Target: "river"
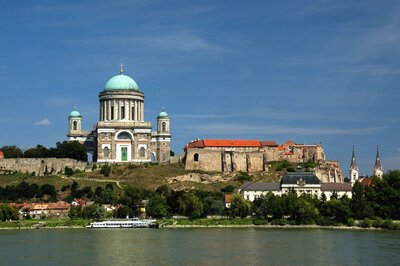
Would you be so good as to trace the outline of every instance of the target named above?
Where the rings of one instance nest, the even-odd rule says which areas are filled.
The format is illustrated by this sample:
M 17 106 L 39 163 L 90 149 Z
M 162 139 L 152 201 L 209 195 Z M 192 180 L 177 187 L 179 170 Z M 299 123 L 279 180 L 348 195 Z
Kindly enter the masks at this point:
M 0 230 L 0 265 L 6 265 L 400 265 L 400 232 L 362 230 L 358 231 L 344 230 L 304 229 L 210 229 L 200 229 L 102 229 L 98 230 L 82 229 L 49 229 L 27 230 Z

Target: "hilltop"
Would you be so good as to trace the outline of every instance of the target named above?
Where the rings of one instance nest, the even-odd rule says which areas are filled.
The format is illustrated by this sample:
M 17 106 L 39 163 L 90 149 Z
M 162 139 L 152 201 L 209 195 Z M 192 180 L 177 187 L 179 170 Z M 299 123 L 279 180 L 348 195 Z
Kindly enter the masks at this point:
M 44 184 L 53 184 L 58 191 L 63 187 L 69 185 L 74 181 L 78 182 L 80 186 L 104 187 L 108 183 L 116 183 L 118 188 L 123 188 L 127 186 L 138 187 L 150 190 L 154 190 L 163 185 L 168 185 L 171 189 L 180 190 L 198 189 L 208 191 L 220 191 L 221 188 L 231 185 L 237 188 L 245 181 L 272 182 L 278 182 L 287 170 L 281 166 L 285 162 L 273 164 L 268 173 L 264 172 L 259 172 L 249 175 L 245 173 L 219 173 L 196 171 L 185 171 L 184 164 L 180 163 L 160 164 L 114 164 L 109 166 L 109 173 L 105 175 L 100 166 L 94 168 L 92 172 L 82 172 L 78 170 L 69 176 L 65 175 L 48 175 L 36 176 L 14 172 L 0 175 L 0 186 L 15 185 L 23 181 L 31 184 L 35 183 L 39 185 Z

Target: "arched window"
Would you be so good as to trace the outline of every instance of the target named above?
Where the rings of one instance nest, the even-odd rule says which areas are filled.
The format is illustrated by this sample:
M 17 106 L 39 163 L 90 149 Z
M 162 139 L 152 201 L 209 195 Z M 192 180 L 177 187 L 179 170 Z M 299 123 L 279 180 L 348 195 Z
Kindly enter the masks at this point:
M 73 130 L 77 130 L 77 121 L 73 121 Z
M 195 154 L 194 155 L 194 161 L 197 161 L 195 162 L 199 161 L 199 154 L 197 153 Z
M 162 130 L 161 128 L 162 131 L 167 131 L 166 128 L 166 122 L 162 122 L 161 126 Z
M 150 153 L 150 158 L 152 162 L 155 162 L 156 161 L 155 154 L 154 153 Z
M 145 157 L 145 153 L 146 149 L 143 147 L 142 146 L 139 150 L 139 156 L 143 158 Z
M 108 147 L 104 147 L 103 150 L 103 157 L 104 159 L 108 159 L 109 157 L 109 148 Z
M 162 157 L 162 161 L 165 162 L 167 161 L 167 157 L 166 154 L 163 154 Z
M 119 133 L 117 137 L 117 139 L 124 140 L 129 140 L 131 139 L 131 135 L 127 132 L 124 131 L 124 132 Z

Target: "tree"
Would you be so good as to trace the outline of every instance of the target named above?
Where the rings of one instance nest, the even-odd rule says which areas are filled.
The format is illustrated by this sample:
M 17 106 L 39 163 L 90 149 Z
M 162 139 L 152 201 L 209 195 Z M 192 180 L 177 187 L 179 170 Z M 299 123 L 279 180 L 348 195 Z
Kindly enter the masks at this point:
M 148 215 L 155 218 L 161 218 L 166 216 L 169 214 L 168 207 L 165 197 L 162 197 L 164 196 L 158 194 L 154 194 L 150 199 L 147 207 Z
M 127 206 L 122 205 L 122 206 L 119 207 L 116 211 L 114 215 L 118 218 L 125 218 L 131 216 L 132 212 L 132 210 Z
M 100 172 L 103 176 L 108 177 L 110 174 L 111 170 L 111 166 L 107 165 L 102 165 Z
M 356 219 L 364 219 L 364 218 L 373 216 L 373 211 L 371 206 L 367 201 L 365 196 L 364 195 L 364 190 L 362 184 L 357 181 L 353 186 L 352 198 L 351 203 L 351 208 L 353 216 Z
M 56 148 L 51 148 L 48 152 L 48 156 L 50 157 L 63 158 L 69 158 L 78 160 L 83 161 L 87 161 L 87 150 L 85 146 L 77 141 L 65 141 L 61 143 L 59 142 L 56 143 Z
M 231 206 L 229 209 L 229 214 L 231 218 L 239 217 L 244 218 L 248 216 L 250 214 L 251 206 L 250 202 L 246 201 L 244 198 L 239 195 L 235 195 L 234 197 L 233 195 L 231 202 Z
M 203 204 L 199 197 L 198 197 L 194 194 L 190 192 L 186 193 L 185 193 L 178 199 L 179 205 L 179 213 L 183 215 L 187 216 L 191 218 L 198 218 L 202 217 L 203 213 Z
M 92 204 L 84 208 L 82 212 L 82 217 L 86 219 L 97 219 L 105 218 L 107 213 L 106 212 L 105 208 L 96 204 Z
M 34 148 L 29 149 L 24 152 L 24 157 L 27 158 L 47 158 L 49 154 L 49 150 L 45 147 L 43 145 L 39 145 L 39 144 Z
M 23 153 L 21 149 L 18 147 L 14 145 L 12 146 L 4 146 L 0 148 L 1 152 L 2 150 L 4 154 L 4 158 L 21 158 L 23 157 Z
M 79 206 L 76 206 L 72 205 L 69 211 L 68 216 L 72 219 L 77 219 L 82 217 L 82 207 L 78 205 Z
M 18 220 L 19 218 L 19 216 L 18 209 L 15 208 L 5 204 L 1 205 L 0 206 L 0 221 L 13 220 Z

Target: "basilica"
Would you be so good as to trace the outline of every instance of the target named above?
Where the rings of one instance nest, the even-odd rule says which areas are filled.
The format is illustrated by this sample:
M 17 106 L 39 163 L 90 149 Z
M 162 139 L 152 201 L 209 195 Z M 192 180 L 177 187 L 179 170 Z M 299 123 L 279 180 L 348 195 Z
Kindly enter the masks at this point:
M 170 129 L 170 119 L 167 113 L 163 109 L 159 114 L 157 118 L 157 128 L 153 132 L 151 122 L 145 121 L 144 114 L 144 94 L 139 88 L 136 82 L 130 77 L 124 74 L 123 64 L 120 65 L 120 73 L 107 81 L 104 88 L 99 94 L 99 120 L 94 126 L 92 131 L 82 131 L 82 116 L 76 109 L 71 112 L 68 118 L 69 122 L 68 134 L 67 135 L 69 141 L 78 141 L 86 146 L 88 150 L 93 156 L 93 161 L 100 162 L 135 162 L 139 163 L 150 162 L 158 162 L 162 163 L 170 161 L 170 142 L 171 138 Z

